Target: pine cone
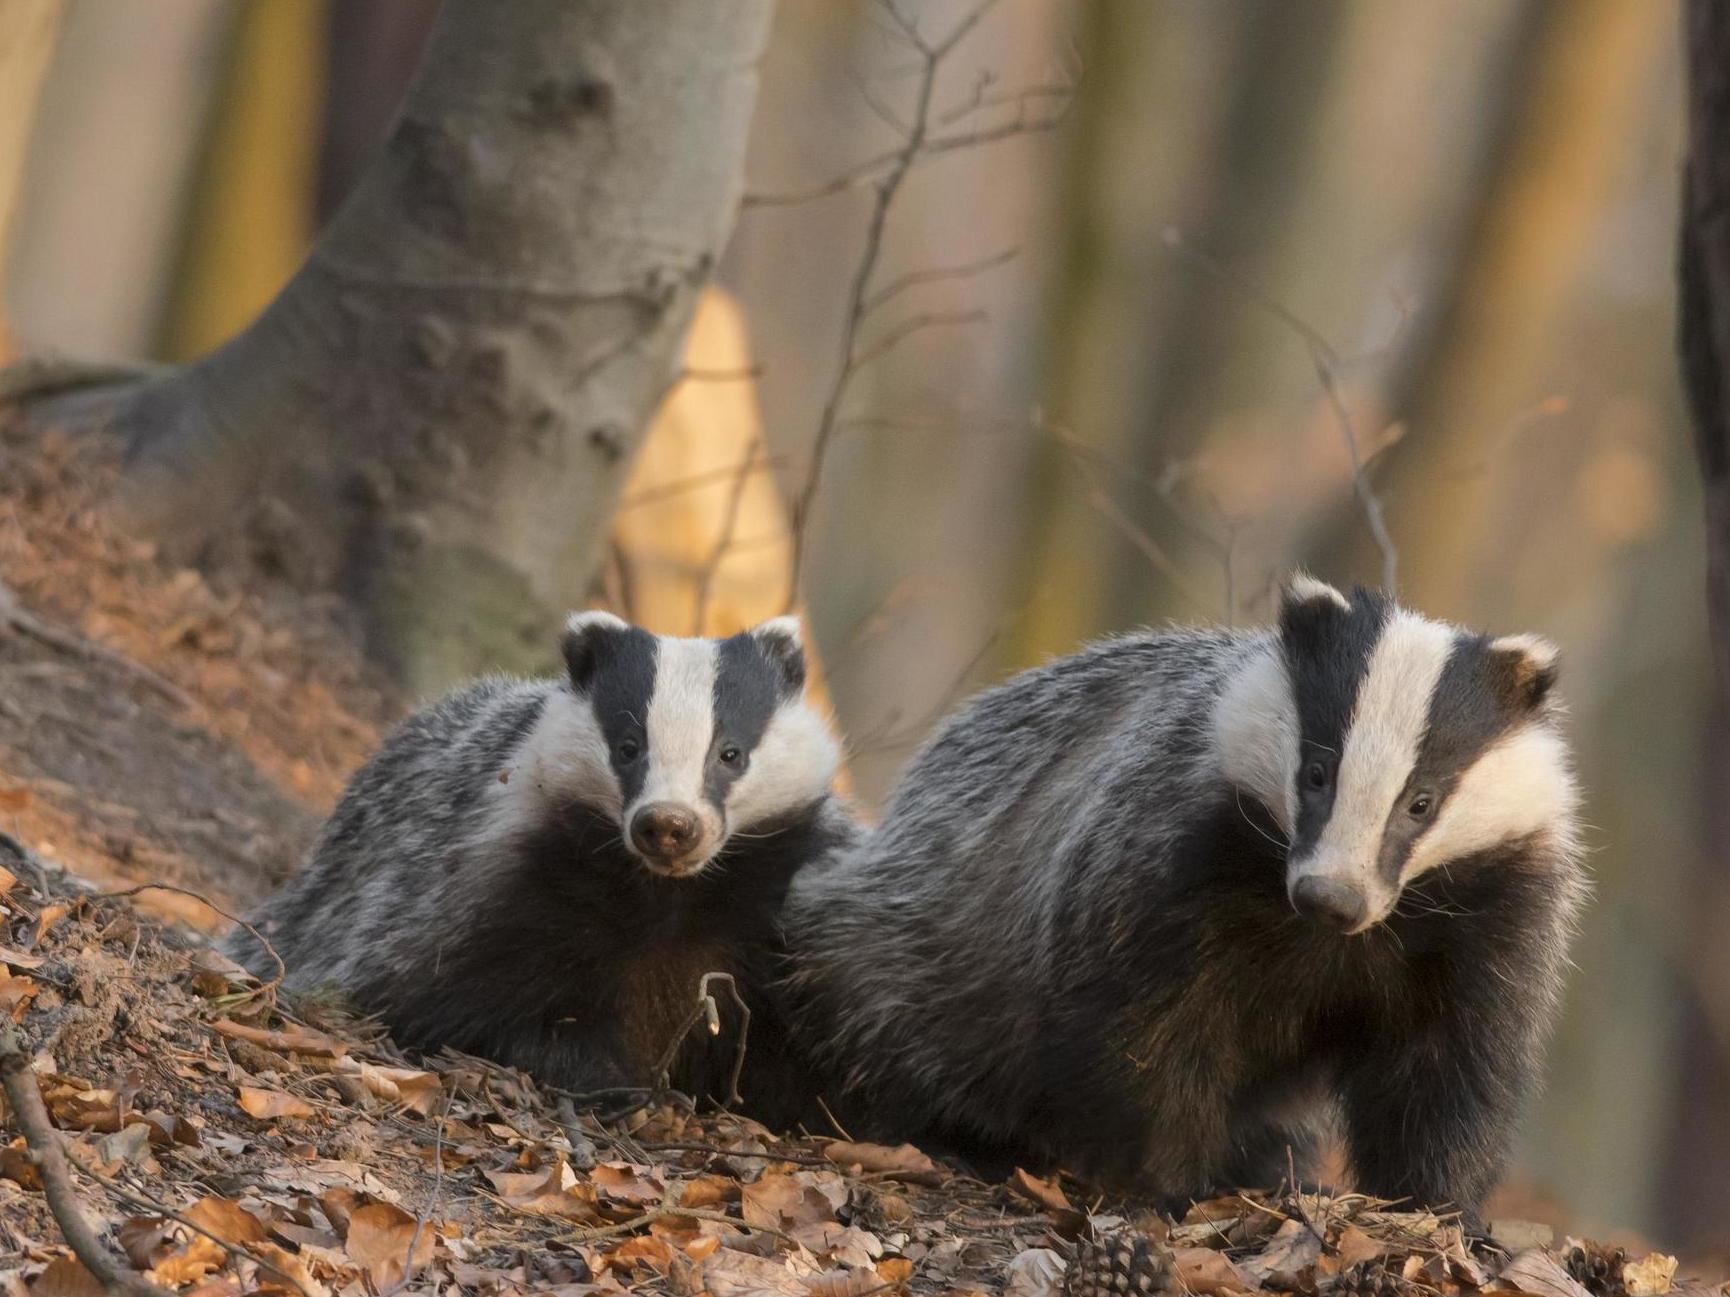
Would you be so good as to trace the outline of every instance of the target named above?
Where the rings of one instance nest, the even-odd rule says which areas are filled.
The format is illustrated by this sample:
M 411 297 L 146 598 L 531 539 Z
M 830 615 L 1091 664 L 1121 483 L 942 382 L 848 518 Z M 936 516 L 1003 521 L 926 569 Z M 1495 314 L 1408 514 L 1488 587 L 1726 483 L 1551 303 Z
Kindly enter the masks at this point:
M 1331 1289 L 1331 1297 L 1408 1297 L 1410 1286 L 1400 1273 L 1379 1261 L 1366 1261 L 1347 1267 L 1337 1276 Z
M 1587 1240 L 1573 1244 L 1564 1252 L 1563 1263 L 1569 1275 L 1596 1297 L 1626 1297 L 1623 1269 L 1627 1259 L 1626 1250 L 1620 1247 L 1610 1248 Z
M 1147 1234 L 1122 1228 L 1095 1240 L 1080 1242 L 1065 1275 L 1064 1288 L 1065 1297 L 1147 1297 L 1165 1287 L 1169 1274 L 1168 1258 L 1162 1246 Z

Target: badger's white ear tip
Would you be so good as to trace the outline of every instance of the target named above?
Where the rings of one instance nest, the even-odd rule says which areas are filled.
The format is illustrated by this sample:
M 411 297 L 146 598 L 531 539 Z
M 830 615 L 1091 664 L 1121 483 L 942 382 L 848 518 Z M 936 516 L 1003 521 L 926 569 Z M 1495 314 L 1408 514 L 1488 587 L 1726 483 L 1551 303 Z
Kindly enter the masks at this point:
M 580 634 L 595 629 L 610 629 L 619 630 L 628 629 L 628 623 L 613 613 L 599 608 L 572 612 L 564 625 L 567 632 Z
M 1326 600 L 1333 603 L 1343 610 L 1349 611 L 1351 605 L 1345 596 L 1335 587 L 1301 570 L 1290 575 L 1284 586 L 1284 597 L 1288 602 L 1301 604 L 1318 600 Z
M 750 633 L 755 636 L 767 636 L 787 639 L 796 644 L 802 644 L 803 634 L 801 619 L 796 615 L 788 614 L 766 620 L 751 629 Z
M 1552 641 L 1540 635 L 1527 633 L 1499 637 L 1491 642 L 1491 651 L 1518 654 L 1536 670 L 1549 670 L 1554 668 L 1560 657 L 1560 648 Z

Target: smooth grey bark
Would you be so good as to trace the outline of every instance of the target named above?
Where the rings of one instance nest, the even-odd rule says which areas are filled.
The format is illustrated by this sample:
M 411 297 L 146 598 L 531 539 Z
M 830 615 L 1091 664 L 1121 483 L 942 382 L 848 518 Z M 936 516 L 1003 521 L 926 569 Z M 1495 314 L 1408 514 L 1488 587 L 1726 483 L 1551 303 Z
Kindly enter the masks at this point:
M 742 189 L 744 151 L 771 0 L 447 0 L 388 143 L 290 283 L 251 327 L 200 363 L 124 395 L 113 412 L 129 446 L 125 506 L 176 555 L 217 561 L 236 544 L 310 588 L 340 591 L 359 608 L 370 645 L 408 686 L 427 690 L 474 671 L 540 660 L 557 614 L 588 597 L 616 496 L 651 411 L 670 381 L 695 300 L 727 238 Z

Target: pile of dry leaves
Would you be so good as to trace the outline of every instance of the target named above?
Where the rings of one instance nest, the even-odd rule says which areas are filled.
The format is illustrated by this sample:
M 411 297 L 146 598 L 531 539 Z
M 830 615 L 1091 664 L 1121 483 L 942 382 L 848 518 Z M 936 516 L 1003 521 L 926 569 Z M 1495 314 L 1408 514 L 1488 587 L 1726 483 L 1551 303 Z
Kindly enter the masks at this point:
M 1469 1246 L 1456 1222 L 1356 1198 L 1242 1196 L 1199 1204 L 1181 1224 L 1069 1197 L 1062 1186 L 1021 1173 L 993 1186 L 949 1172 L 917 1151 L 810 1137 L 783 1139 L 738 1116 L 694 1113 L 674 1096 L 606 1125 L 516 1073 L 461 1056 L 410 1061 L 365 1024 L 296 1009 L 195 939 L 161 928 L 121 899 L 81 893 L 0 836 L 0 1064 L 0 1073 L 41 1119 L 11 1103 L 0 1153 L 0 1280 L 15 1297 L 174 1291 L 192 1297 L 236 1297 L 243 1293 L 390 1297 L 406 1290 L 498 1294 L 638 1289 L 691 1296 L 859 1297 L 896 1292 L 1052 1297 L 1063 1290 L 1076 1243 L 1135 1228 L 1160 1259 L 1160 1287 L 1199 1294 L 1282 1292 L 1356 1297 L 1514 1291 L 1540 1297 L 1652 1297 L 1686 1290 L 1670 1257 L 1628 1258 L 1586 1245 L 1550 1250 L 1532 1227 L 1497 1226 L 1494 1247 Z M 65 1149 L 59 1202 L 49 1148 Z M 82 1234 L 81 1260 L 64 1240 Z

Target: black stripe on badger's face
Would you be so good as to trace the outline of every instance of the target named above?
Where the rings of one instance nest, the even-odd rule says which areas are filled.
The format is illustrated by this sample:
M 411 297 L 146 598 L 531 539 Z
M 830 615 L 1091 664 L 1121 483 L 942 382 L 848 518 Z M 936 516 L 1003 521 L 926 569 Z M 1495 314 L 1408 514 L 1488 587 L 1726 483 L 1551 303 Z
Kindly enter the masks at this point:
M 609 760 L 620 790 L 621 806 L 629 807 L 642 793 L 650 765 L 649 715 L 656 684 L 659 641 L 653 634 L 612 617 L 595 615 L 580 622 L 574 619 L 563 644 L 569 675 L 578 694 L 588 700 L 608 750 Z
M 792 671 L 786 652 L 768 636 L 744 631 L 718 643 L 713 699 L 714 737 L 703 789 L 717 807 L 724 807 L 731 788 L 744 774 L 778 707 L 800 696 L 804 667 L 795 644 L 792 651 L 798 669 Z
M 1397 607 L 1380 594 L 1356 589 L 1349 600 L 1318 582 L 1301 581 L 1288 593 L 1281 617 L 1281 649 L 1296 717 L 1295 814 L 1287 868 L 1287 889 L 1298 907 L 1349 931 L 1362 931 L 1390 914 L 1404 885 L 1424 870 L 1533 832 L 1570 813 L 1575 797 L 1564 750 L 1542 707 L 1554 673 L 1554 649 L 1532 637 L 1498 639 L 1469 635 Z
M 1296 707 L 1299 739 L 1292 851 L 1295 855 L 1312 848 L 1334 807 L 1339 769 L 1358 694 L 1370 665 L 1371 655 L 1386 625 L 1391 602 L 1379 594 L 1357 591 L 1348 608 L 1336 591 L 1318 584 L 1295 590 L 1282 606 L 1280 627 L 1282 652 Z

